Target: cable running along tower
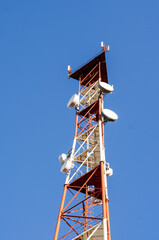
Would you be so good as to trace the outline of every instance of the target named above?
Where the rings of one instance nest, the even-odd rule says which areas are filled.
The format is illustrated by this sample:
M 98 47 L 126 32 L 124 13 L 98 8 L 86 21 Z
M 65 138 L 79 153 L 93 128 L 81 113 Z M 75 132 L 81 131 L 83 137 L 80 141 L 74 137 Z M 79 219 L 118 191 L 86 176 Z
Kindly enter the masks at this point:
M 115 121 L 119 118 L 114 112 L 108 109 L 104 109 L 104 103 L 103 99 L 104 95 L 114 92 L 113 86 L 108 84 L 108 79 L 105 52 L 109 52 L 109 46 L 105 47 L 104 43 L 101 41 L 102 52 L 80 68 L 73 72 L 71 72 L 71 67 L 68 66 L 69 77 L 79 81 L 79 87 L 78 94 L 74 94 L 68 103 L 68 108 L 75 108 L 76 112 L 75 134 L 74 136 L 72 148 L 67 154 L 61 154 L 59 160 L 62 165 L 61 170 L 62 173 L 66 173 L 66 178 L 60 207 L 55 231 L 54 240 L 62 240 L 66 239 L 79 240 L 111 240 L 110 232 L 109 209 L 108 205 L 109 201 L 108 197 L 107 178 L 113 174 L 113 172 L 105 158 L 104 135 L 104 124 L 110 121 Z

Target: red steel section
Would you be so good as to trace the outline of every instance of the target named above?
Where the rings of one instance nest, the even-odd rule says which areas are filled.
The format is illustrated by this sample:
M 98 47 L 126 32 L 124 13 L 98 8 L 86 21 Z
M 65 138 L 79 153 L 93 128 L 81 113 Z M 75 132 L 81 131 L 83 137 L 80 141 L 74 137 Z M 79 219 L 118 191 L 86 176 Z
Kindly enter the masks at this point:
M 93 70 L 95 66 L 101 62 L 101 67 L 102 81 L 108 83 L 108 77 L 106 63 L 105 53 L 104 51 L 98 55 L 90 61 L 80 68 L 69 75 L 70 78 L 75 78 L 73 79 L 79 80 L 79 76 L 82 76 L 83 80 L 86 76 L 88 77 L 91 72 L 92 75 L 92 68 Z M 97 76 L 93 79 L 91 83 L 92 83 L 98 80 L 99 79 L 99 75 Z M 85 80 L 82 84 L 83 85 L 85 85 L 88 81 L 89 80 Z
M 99 116 L 99 100 L 97 100 L 97 101 L 84 109 L 78 113 L 79 115 L 87 118 L 89 117 L 89 113 L 91 115 L 95 114 Z M 96 116 L 96 121 L 98 121 L 98 119 Z
M 90 196 L 91 195 L 95 197 L 96 197 L 96 195 L 98 195 L 98 199 L 102 199 L 102 197 L 101 192 L 99 196 L 97 191 L 102 190 L 101 185 L 101 172 L 100 165 L 96 167 L 80 177 L 72 182 L 68 185 L 68 188 L 74 189 L 74 190 L 78 191 L 81 186 L 87 181 L 88 178 L 90 180 L 87 182 L 87 186 L 94 186 L 94 188 L 93 190 L 88 192 Z M 83 187 L 81 190 L 82 193 L 86 193 L 86 188 Z M 90 177 L 94 171 L 96 168 L 96 171 L 90 179 Z

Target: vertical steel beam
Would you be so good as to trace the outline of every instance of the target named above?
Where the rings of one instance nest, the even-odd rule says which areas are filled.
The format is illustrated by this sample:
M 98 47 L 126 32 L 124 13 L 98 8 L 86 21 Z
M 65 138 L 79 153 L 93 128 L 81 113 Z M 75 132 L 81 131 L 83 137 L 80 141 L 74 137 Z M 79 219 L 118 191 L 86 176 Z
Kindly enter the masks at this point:
M 103 218 L 103 234 L 104 238 L 102 239 L 107 240 L 108 240 L 107 224 L 106 207 L 106 202 L 105 187 L 104 172 L 104 161 L 102 161 L 100 162 L 101 174 L 101 179 L 102 195 L 102 202 Z
M 101 175 L 101 179 L 102 197 L 102 201 L 103 219 L 103 234 L 104 240 L 108 240 L 108 235 L 107 222 L 106 205 L 106 199 L 105 182 L 105 161 L 103 152 L 104 146 L 104 138 L 102 126 L 102 119 L 101 115 L 102 111 L 102 98 L 100 95 L 99 100 L 99 131 L 100 149 L 100 161 Z M 99 62 L 99 83 L 101 80 L 101 62 Z
M 67 184 L 65 184 L 64 187 L 62 198 L 60 207 L 58 217 L 55 231 L 54 240 L 57 240 L 58 235 L 60 226 L 61 219 L 61 215 L 63 208 L 66 195 L 67 188 Z

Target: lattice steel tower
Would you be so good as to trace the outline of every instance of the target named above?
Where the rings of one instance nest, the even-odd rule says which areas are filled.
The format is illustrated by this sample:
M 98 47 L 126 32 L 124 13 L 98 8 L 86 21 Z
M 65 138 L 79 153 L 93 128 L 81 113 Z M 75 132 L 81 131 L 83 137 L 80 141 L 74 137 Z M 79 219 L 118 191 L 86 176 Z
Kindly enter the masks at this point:
M 79 87 L 78 94 L 74 94 L 68 103 L 67 107 L 71 108 L 75 107 L 76 114 L 75 132 L 72 149 L 66 154 L 62 154 L 59 158 L 59 160 L 62 165 L 61 172 L 66 173 L 66 178 L 56 227 L 54 236 L 54 240 L 60 239 L 89 240 L 110 240 L 110 224 L 109 217 L 107 179 L 113 172 L 105 158 L 104 135 L 104 124 L 110 121 L 114 121 L 118 119 L 118 116 L 112 111 L 104 108 L 103 96 L 113 92 L 113 86 L 108 84 L 108 79 L 105 52 L 109 51 L 109 46 L 105 47 L 104 43 L 101 41 L 102 52 L 95 57 L 80 68 L 73 72 L 71 72 L 71 67 L 68 66 L 69 77 L 79 81 Z M 59 229 L 62 236 L 63 237 L 59 237 Z

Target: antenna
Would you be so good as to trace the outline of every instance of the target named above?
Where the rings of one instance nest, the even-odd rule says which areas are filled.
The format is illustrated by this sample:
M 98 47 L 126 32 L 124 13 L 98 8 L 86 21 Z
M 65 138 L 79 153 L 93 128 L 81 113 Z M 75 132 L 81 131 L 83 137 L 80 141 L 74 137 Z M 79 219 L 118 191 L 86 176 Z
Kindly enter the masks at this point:
M 72 108 L 79 104 L 79 96 L 76 94 L 74 94 L 69 101 L 67 105 L 68 108 Z
M 114 112 L 111 110 L 107 109 L 103 109 L 102 112 L 103 116 L 106 122 L 107 121 L 116 121 L 118 119 L 118 115 Z
M 110 50 L 110 46 L 108 44 L 106 47 L 103 41 L 101 43 L 101 47 L 103 51 L 109 52 Z

